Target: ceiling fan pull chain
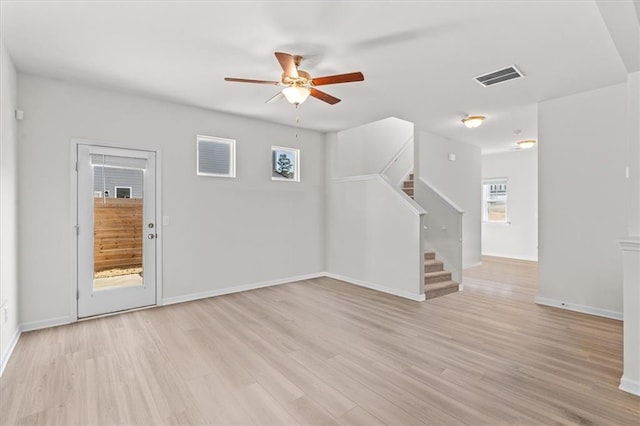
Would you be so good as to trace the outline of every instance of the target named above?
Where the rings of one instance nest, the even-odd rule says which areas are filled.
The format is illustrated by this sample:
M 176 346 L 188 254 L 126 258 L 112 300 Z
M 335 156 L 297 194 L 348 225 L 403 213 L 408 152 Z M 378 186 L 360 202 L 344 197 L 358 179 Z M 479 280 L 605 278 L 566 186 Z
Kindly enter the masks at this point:
M 297 114 L 296 119 L 296 124 L 295 137 L 296 139 L 298 138 L 298 134 L 299 122 L 300 118 Z M 298 108 L 298 104 L 296 104 L 296 109 Z

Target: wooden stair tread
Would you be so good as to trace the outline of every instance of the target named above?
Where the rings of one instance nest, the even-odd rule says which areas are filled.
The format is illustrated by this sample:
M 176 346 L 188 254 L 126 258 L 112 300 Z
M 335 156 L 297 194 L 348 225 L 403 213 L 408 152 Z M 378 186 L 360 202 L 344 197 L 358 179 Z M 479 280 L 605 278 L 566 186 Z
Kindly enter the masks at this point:
M 409 179 L 405 180 L 402 184 L 402 191 L 412 199 L 414 199 L 414 188 L 413 173 L 409 174 Z
M 456 281 L 450 280 L 446 280 L 448 281 L 444 281 L 433 283 L 425 284 L 425 291 L 432 291 L 447 288 L 451 288 L 455 287 L 457 291 L 457 289 L 459 285 Z
M 450 274 L 450 272 L 448 271 L 435 271 L 433 272 L 425 273 L 425 276 L 433 277 L 436 276 Z
M 426 251 L 425 250 L 424 255 L 425 260 L 434 260 L 435 258 L 435 252 L 431 251 Z
M 426 273 L 433 272 L 442 271 L 444 270 L 444 266 L 443 262 L 435 259 L 424 260 L 424 272 Z
M 457 292 L 459 288 L 459 286 L 457 282 L 451 280 L 447 281 L 430 284 L 425 285 L 425 299 L 431 299 Z
M 424 280 L 425 284 L 428 284 L 445 281 L 448 281 L 452 279 L 452 275 L 450 271 L 442 270 L 444 271 L 428 272 L 424 273 Z

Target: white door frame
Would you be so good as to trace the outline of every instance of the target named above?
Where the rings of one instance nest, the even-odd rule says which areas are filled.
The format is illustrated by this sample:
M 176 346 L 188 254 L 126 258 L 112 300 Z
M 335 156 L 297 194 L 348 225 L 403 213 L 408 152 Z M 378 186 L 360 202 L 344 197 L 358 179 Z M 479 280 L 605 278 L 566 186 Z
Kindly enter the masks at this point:
M 156 219 L 156 231 L 158 240 L 156 242 L 156 306 L 160 306 L 162 302 L 162 236 L 162 225 L 161 172 L 161 152 L 158 147 L 129 145 L 100 140 L 72 138 L 70 142 L 70 161 L 69 165 L 70 177 L 70 225 L 69 230 L 70 234 L 70 279 L 69 286 L 70 306 L 69 317 L 72 323 L 78 321 L 78 245 L 77 233 L 78 215 L 78 200 L 77 185 L 78 181 L 77 164 L 77 152 L 79 144 L 97 146 L 154 152 L 156 157 L 156 195 L 155 199 Z

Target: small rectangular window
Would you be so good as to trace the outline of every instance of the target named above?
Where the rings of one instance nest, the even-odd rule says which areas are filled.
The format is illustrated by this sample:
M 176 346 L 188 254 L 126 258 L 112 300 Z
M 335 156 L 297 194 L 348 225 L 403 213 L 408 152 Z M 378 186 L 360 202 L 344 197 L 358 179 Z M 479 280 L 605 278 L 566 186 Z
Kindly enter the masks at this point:
M 115 186 L 115 197 L 118 198 L 131 198 L 132 192 L 132 187 L 129 187 Z
M 202 176 L 231 177 L 235 178 L 235 140 L 222 138 L 197 135 L 197 175 Z
M 494 179 L 487 179 L 483 181 L 483 221 L 490 222 L 499 222 L 503 223 L 507 222 L 507 178 L 496 178 Z

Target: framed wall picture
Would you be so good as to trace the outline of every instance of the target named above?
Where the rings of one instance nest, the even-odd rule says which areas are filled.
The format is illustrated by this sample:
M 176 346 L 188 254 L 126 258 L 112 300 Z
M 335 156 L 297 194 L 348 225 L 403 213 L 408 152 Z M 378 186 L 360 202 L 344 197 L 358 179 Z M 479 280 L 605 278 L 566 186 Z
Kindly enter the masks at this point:
M 298 149 L 281 147 L 277 146 L 272 146 L 272 180 L 289 181 L 300 182 L 300 150 Z

